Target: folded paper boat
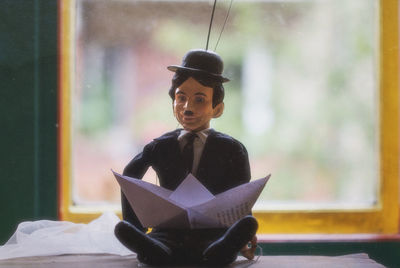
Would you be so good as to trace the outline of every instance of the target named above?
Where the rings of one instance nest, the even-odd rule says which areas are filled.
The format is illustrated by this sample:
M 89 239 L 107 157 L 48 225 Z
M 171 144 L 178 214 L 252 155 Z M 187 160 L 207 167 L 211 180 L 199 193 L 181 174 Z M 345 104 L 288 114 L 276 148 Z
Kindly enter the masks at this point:
M 190 173 L 179 186 L 173 191 L 168 190 L 153 184 L 144 181 L 119 174 L 113 171 L 114 175 L 127 199 L 143 226 L 147 227 L 183 229 L 218 228 L 228 227 L 241 218 L 249 214 L 258 197 L 261 193 L 270 176 L 243 184 L 216 195 L 215 196 L 211 193 Z

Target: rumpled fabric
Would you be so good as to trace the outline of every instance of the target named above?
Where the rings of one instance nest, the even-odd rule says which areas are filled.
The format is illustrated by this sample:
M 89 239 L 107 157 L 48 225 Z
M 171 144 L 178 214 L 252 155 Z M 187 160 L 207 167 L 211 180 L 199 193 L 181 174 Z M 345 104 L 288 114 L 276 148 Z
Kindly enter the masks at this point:
M 123 246 L 114 235 L 114 227 L 119 221 L 118 216 L 110 212 L 106 212 L 98 218 L 87 224 L 80 224 L 64 221 L 57 221 L 41 220 L 29 222 L 23 222 L 19 224 L 16 231 L 6 243 L 0 247 L 0 260 L 22 257 L 63 255 L 66 254 L 111 254 L 123 256 L 134 254 Z

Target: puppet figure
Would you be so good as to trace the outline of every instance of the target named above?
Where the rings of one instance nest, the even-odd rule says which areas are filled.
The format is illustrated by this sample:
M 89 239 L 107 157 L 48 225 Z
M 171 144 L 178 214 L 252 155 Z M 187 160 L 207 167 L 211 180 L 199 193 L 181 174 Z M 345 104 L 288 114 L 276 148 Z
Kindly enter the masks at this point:
M 158 175 L 160 186 L 174 191 L 190 172 L 214 195 L 250 181 L 250 170 L 248 156 L 246 149 L 240 142 L 225 134 L 216 131 L 210 128 L 210 119 L 220 117 L 224 109 L 224 89 L 222 83 L 230 80 L 222 76 L 223 62 L 219 55 L 213 52 L 204 50 L 191 50 L 184 57 L 181 66 L 174 65 L 167 68 L 171 71 L 175 72 L 169 94 L 172 99 L 174 115 L 183 128 L 169 132 L 155 139 L 144 147 L 143 151 L 133 158 L 125 168 L 123 174 L 130 177 L 141 179 L 150 165 Z M 123 193 L 122 204 L 123 220 L 115 228 L 115 235 L 126 247 L 137 253 L 138 260 L 144 263 L 152 265 L 227 265 L 236 259 L 239 252 L 249 259 L 253 259 L 257 241 L 255 234 L 258 226 L 256 219 L 250 215 L 244 217 L 228 228 L 188 229 L 174 229 L 154 228 L 149 234 L 141 224 Z

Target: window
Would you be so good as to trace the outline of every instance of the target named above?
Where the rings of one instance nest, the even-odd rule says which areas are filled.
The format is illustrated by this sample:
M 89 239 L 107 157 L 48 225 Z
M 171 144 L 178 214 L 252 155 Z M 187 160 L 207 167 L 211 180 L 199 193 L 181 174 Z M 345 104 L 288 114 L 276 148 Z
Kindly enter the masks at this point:
M 272 173 L 272 177 L 255 208 L 255 214 L 261 223 L 260 233 L 282 233 L 335 232 L 339 233 L 368 232 L 389 233 L 398 231 L 398 101 L 397 60 L 397 2 L 372 0 L 283 1 L 234 1 L 228 22 L 216 49 L 225 60 L 225 74 L 233 80 L 226 85 L 225 114 L 212 123 L 214 128 L 238 138 L 249 150 L 253 179 Z M 62 214 L 65 219 L 87 219 L 105 209 L 117 209 L 119 205 L 119 188 L 109 169 L 121 171 L 126 163 L 151 139 L 177 127 L 167 93 L 172 75 L 166 69 L 167 65 L 180 63 L 182 55 L 190 48 L 204 47 L 211 7 L 207 1 L 95 1 L 77 0 L 63 3 L 61 9 L 62 19 L 61 38 L 62 49 L 61 126 L 61 142 Z M 210 45 L 214 49 L 229 3 L 221 2 L 217 8 Z M 155 182 L 155 172 L 148 172 L 144 179 Z

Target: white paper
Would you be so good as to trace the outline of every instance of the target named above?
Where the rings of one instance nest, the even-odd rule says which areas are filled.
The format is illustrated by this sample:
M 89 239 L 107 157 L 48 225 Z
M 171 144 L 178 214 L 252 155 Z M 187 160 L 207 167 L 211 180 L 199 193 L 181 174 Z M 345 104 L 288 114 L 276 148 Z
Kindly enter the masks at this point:
M 121 175 L 113 171 L 114 174 L 124 193 L 143 226 L 150 227 L 197 229 L 202 228 L 209 228 L 228 227 L 241 218 L 249 214 L 258 197 L 261 193 L 270 176 L 247 183 L 241 185 L 214 196 L 190 173 L 175 191 L 170 191 L 158 186 L 133 178 Z
M 178 203 L 187 207 L 190 207 L 204 203 L 214 198 L 214 195 L 209 192 L 191 173 L 186 178 L 169 197 L 170 199 L 175 201 Z

